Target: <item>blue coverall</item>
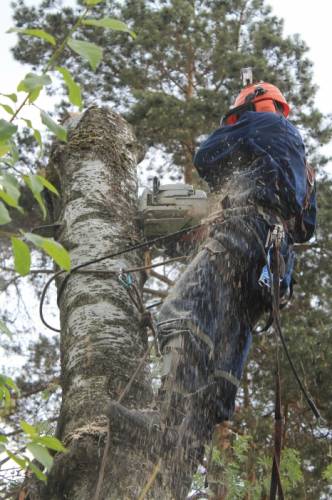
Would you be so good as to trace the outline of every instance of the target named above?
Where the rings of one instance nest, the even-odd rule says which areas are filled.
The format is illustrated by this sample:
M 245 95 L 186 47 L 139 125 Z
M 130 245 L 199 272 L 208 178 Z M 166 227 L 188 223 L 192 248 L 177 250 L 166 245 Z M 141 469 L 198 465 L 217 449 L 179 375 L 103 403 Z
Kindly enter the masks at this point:
M 158 323 L 159 337 L 165 360 L 164 379 L 166 391 L 172 390 L 164 416 L 167 426 L 185 425 L 202 442 L 209 438 L 215 424 L 231 418 L 234 412 L 235 398 L 251 343 L 253 326 L 268 307 L 266 296 L 258 280 L 265 261 L 263 250 L 273 225 L 281 223 L 286 231 L 281 246 L 289 281 L 291 275 L 293 260 L 292 244 L 309 240 L 314 232 L 316 217 L 315 189 L 308 190 L 304 143 L 298 131 L 289 121 L 279 114 L 248 111 L 243 114 L 236 124 L 219 128 L 202 143 L 195 156 L 194 163 L 201 177 L 207 180 L 213 190 L 220 191 L 220 201 L 227 215 L 222 223 L 217 221 L 211 226 L 210 236 L 177 282 L 161 308 Z

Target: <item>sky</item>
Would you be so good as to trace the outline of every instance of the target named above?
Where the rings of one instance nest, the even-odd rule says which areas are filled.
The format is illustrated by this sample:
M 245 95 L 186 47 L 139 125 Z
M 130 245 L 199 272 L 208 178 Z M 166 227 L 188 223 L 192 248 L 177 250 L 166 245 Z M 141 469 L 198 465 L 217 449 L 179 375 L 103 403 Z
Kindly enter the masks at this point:
M 300 0 L 272 0 L 268 2 L 272 7 L 274 13 L 279 17 L 283 18 L 285 23 L 285 35 L 299 33 L 310 48 L 309 57 L 314 63 L 314 81 L 319 87 L 316 102 L 319 109 L 325 113 L 332 113 L 332 100 L 330 96 L 331 75 L 330 46 L 329 40 L 331 30 L 332 2 L 328 0 L 317 0 L 313 3 Z M 3 77 L 0 86 L 0 93 L 9 93 L 15 91 L 17 84 L 29 70 L 29 65 L 25 67 L 13 60 L 9 49 L 15 44 L 16 34 L 6 34 L 7 29 L 12 26 L 10 0 L 1 0 L 0 35 L 0 58 L 2 65 L 2 73 Z M 28 110 L 25 115 L 38 123 L 38 110 Z M 39 0 L 25 0 L 28 5 L 39 5 Z M 75 0 L 63 0 L 63 4 L 73 4 Z M 45 97 L 42 101 L 46 107 L 50 99 Z M 0 115 L 5 117 L 5 113 Z
M 331 84 L 331 57 L 330 53 L 331 39 L 331 28 L 332 2 L 329 0 L 315 0 L 315 2 L 306 2 L 303 0 L 271 0 L 268 2 L 272 7 L 274 13 L 279 17 L 284 19 L 286 35 L 298 33 L 310 48 L 309 57 L 314 63 L 314 81 L 319 87 L 316 101 L 320 110 L 325 113 L 332 113 Z

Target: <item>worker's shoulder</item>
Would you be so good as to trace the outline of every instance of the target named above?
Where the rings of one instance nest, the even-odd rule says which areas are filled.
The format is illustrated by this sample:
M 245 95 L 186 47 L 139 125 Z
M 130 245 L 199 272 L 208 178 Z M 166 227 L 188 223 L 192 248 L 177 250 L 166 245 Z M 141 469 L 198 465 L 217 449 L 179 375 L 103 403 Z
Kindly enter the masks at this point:
M 302 139 L 299 131 L 295 125 L 290 122 L 287 118 L 280 114 L 271 112 L 246 112 L 243 116 L 245 123 L 256 130 L 260 130 L 264 129 L 267 133 L 268 130 L 276 132 L 278 131 L 282 132 L 283 131 L 290 134 L 297 138 Z

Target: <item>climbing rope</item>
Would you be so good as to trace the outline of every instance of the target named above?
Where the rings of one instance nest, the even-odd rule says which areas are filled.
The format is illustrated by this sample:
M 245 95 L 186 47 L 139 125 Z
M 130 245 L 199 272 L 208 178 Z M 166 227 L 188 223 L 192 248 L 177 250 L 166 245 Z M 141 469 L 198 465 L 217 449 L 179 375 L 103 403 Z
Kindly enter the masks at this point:
M 298 375 L 297 371 L 289 353 L 287 345 L 281 329 L 280 318 L 280 245 L 281 241 L 278 233 L 273 243 L 273 269 L 271 272 L 270 264 L 263 242 L 255 229 L 249 226 L 243 221 L 242 222 L 248 229 L 253 232 L 262 251 L 271 284 L 272 314 L 274 330 L 276 341 L 276 366 L 275 370 L 276 374 L 275 415 L 274 442 L 274 451 L 271 475 L 270 492 L 270 500 L 275 500 L 278 492 L 279 500 L 284 500 L 284 495 L 281 481 L 280 470 L 280 464 L 282 445 L 282 434 L 283 424 L 281 410 L 281 395 L 280 366 L 278 346 L 278 340 L 279 338 L 294 376 L 310 408 L 317 419 L 322 418 L 314 402 L 310 397 Z
M 317 419 L 321 419 L 321 416 L 315 404 L 308 394 L 303 384 L 300 379 L 295 366 L 291 358 L 281 327 L 280 321 L 280 317 L 279 313 L 274 315 L 274 324 L 280 340 L 284 351 L 292 372 L 298 384 L 301 391 L 314 415 Z M 251 231 L 255 236 L 260 247 L 262 251 L 262 255 L 265 261 L 268 270 L 271 284 L 273 282 L 273 278 L 272 274 L 266 254 L 264 244 L 256 230 L 252 227 L 247 225 L 244 221 L 241 222 L 245 225 L 249 231 Z M 274 290 L 275 289 L 271 288 L 271 293 L 272 303 L 275 311 L 277 309 L 277 298 L 275 295 Z
M 70 277 L 76 272 L 83 268 L 95 263 L 101 262 L 105 260 L 114 258 L 127 253 L 153 245 L 156 243 L 166 240 L 170 238 L 202 227 L 206 223 L 203 223 L 188 227 L 172 233 L 143 242 L 117 252 L 105 255 L 99 258 L 89 260 L 72 268 L 60 285 L 58 292 L 57 303 L 59 304 L 61 297 Z M 62 331 L 61 330 L 50 325 L 45 319 L 43 311 L 46 294 L 52 282 L 60 276 L 66 273 L 66 271 L 60 270 L 53 275 L 46 283 L 42 292 L 39 305 L 39 313 L 42 323 L 49 329 L 58 333 Z M 171 259 L 167 261 L 149 266 L 144 266 L 126 270 L 126 272 L 133 272 L 160 266 L 177 260 L 181 260 L 184 258 L 182 257 L 174 259 Z M 103 271 L 104 274 L 111 274 L 118 275 L 120 271 Z M 91 270 L 91 273 L 101 272 L 99 271 Z
M 227 216 L 227 220 L 231 218 L 236 219 L 243 217 L 244 213 L 248 214 L 252 213 L 257 215 L 257 210 L 252 206 L 246 206 L 248 207 L 233 208 L 220 210 L 212 214 L 200 223 L 192 226 L 184 227 L 177 231 L 143 242 L 137 244 L 113 253 L 104 255 L 104 256 L 86 261 L 72 268 L 69 273 L 67 273 L 59 287 L 57 299 L 58 306 L 59 305 L 61 297 L 70 277 L 76 272 L 90 265 L 120 256 L 130 252 L 151 246 L 155 244 L 185 233 L 190 232 L 215 222 L 219 224 L 223 224 L 227 221 L 225 219 Z M 49 329 L 58 333 L 62 330 L 55 328 L 48 324 L 44 317 L 43 310 L 46 294 L 51 283 L 60 276 L 67 272 L 63 270 L 60 270 L 53 275 L 46 283 L 43 289 L 39 305 L 39 313 L 42 323 Z M 118 274 L 116 271 L 102 271 L 103 274 Z M 137 270 L 149 269 L 149 265 L 138 269 Z M 100 270 L 91 270 L 91 273 L 100 273 Z M 164 265 L 165 263 L 150 266 L 155 268 L 159 265 Z
M 284 496 L 280 473 L 280 466 L 282 445 L 283 425 L 282 414 L 281 410 L 282 406 L 281 399 L 281 385 L 279 353 L 278 336 L 277 330 L 275 324 L 280 318 L 280 251 L 281 239 L 277 233 L 273 246 L 273 258 L 272 283 L 271 292 L 273 296 L 272 315 L 273 313 L 274 327 L 274 332 L 276 340 L 275 361 L 276 370 L 275 377 L 275 410 L 274 415 L 275 419 L 274 432 L 274 451 L 271 475 L 270 494 L 270 500 L 275 500 L 278 491 L 279 496 L 279 500 L 284 500 Z

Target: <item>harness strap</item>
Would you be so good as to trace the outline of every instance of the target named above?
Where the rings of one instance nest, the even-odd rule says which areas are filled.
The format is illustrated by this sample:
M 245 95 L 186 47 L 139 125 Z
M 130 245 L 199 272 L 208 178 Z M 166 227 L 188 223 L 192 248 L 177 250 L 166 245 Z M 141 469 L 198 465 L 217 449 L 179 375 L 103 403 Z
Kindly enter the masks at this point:
M 306 162 L 306 194 L 303 206 L 303 209 L 306 210 L 309 208 L 310 204 L 310 200 L 312 193 L 314 189 L 315 181 L 315 173 L 314 169 L 310 164 Z
M 240 380 L 237 378 L 231 373 L 224 370 L 218 370 L 218 369 L 214 371 L 214 374 L 215 378 L 222 378 L 226 380 L 237 387 L 241 386 L 240 385 Z

